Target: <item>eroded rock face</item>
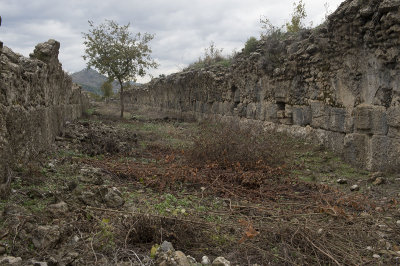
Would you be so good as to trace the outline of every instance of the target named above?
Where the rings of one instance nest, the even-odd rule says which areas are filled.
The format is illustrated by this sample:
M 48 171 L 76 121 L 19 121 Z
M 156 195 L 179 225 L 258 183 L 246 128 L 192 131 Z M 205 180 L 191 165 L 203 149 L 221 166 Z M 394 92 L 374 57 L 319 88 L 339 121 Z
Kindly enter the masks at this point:
M 53 39 L 37 45 L 33 53 L 27 58 L 15 53 L 5 46 L 0 49 L 0 174 L 0 183 L 5 183 L 7 179 L 8 166 L 15 161 L 23 162 L 46 150 L 54 140 L 55 136 L 60 133 L 66 121 L 72 120 L 80 116 L 88 103 L 87 97 L 82 94 L 80 88 L 72 83 L 71 78 L 63 71 L 58 58 L 60 43 Z
M 255 120 L 264 125 L 274 124 L 276 128 L 307 138 L 343 154 L 350 163 L 363 168 L 383 171 L 400 169 L 400 125 L 399 121 L 400 91 L 400 7 L 398 1 L 366 0 L 368 1 L 346 0 L 329 18 L 327 22 L 312 30 L 305 30 L 284 40 L 270 38 L 261 40 L 256 51 L 249 56 L 240 53 L 228 68 L 217 66 L 191 70 L 152 80 L 151 82 L 128 93 L 127 103 L 152 107 L 180 115 L 189 115 L 199 118 L 214 116 L 233 119 L 248 120 Z

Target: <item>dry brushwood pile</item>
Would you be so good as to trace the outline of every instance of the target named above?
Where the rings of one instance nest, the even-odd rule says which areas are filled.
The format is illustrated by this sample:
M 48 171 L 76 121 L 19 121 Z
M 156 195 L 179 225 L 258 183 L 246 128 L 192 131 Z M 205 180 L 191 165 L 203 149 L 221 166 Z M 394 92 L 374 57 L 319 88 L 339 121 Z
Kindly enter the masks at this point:
M 18 165 L 13 172 L 12 192 L 10 198 L 0 202 L 0 262 L 16 263 L 30 265 L 155 265 L 160 262 L 156 251 L 159 244 L 170 242 L 190 264 L 205 262 L 202 256 L 208 256 L 211 261 L 222 256 L 233 265 L 394 265 L 400 262 L 400 215 L 398 201 L 400 181 L 396 174 L 370 173 L 352 168 L 344 163 L 336 156 L 322 149 L 288 137 L 251 128 L 240 128 L 236 125 L 223 125 L 210 121 L 199 123 L 180 122 L 172 119 L 154 119 L 131 109 L 131 117 L 123 119 L 97 114 L 68 125 L 62 135 L 58 137 L 54 151 L 27 165 Z

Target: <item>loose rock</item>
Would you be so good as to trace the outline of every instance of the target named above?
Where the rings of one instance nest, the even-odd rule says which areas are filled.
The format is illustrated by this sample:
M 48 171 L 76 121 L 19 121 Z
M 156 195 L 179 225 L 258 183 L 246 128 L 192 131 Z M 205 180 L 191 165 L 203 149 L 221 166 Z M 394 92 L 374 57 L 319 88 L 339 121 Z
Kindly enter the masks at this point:
M 361 188 L 357 185 L 354 185 L 350 187 L 350 190 L 353 191 L 359 191 L 360 189 Z
M 21 257 L 3 256 L 4 257 L 0 257 L 0 265 L 5 266 L 18 266 L 22 265 L 22 259 Z
M 380 185 L 385 183 L 387 181 L 382 177 L 378 177 L 378 179 L 377 177 L 373 183 L 375 185 Z
M 48 206 L 48 211 L 55 216 L 64 215 L 68 212 L 68 204 L 62 201 L 56 204 L 52 204 Z
M 44 249 L 52 246 L 58 242 L 60 238 L 60 230 L 59 226 L 55 225 L 53 226 L 40 226 L 34 231 L 34 235 L 32 239 L 32 241 L 34 245 L 37 249 Z
M 176 250 L 173 247 L 172 243 L 168 242 L 169 241 L 165 241 L 160 245 L 159 250 L 160 252 L 164 252 L 165 253 L 169 251 L 173 251 L 172 252 Z
M 218 257 L 213 261 L 212 266 L 230 266 L 231 264 L 230 262 L 223 257 Z
M 100 190 L 100 193 L 103 199 L 103 200 L 107 206 L 108 207 L 112 208 L 116 208 L 120 207 L 125 204 L 125 200 L 122 197 L 122 195 L 120 191 L 115 187 L 111 188 L 104 188 Z
M 210 259 L 206 256 L 203 256 L 201 262 L 201 264 L 207 265 L 211 264 L 211 263 Z
M 184 253 L 180 251 L 176 251 L 173 256 L 177 264 L 177 265 L 182 266 L 190 266 L 189 260 L 188 259 Z

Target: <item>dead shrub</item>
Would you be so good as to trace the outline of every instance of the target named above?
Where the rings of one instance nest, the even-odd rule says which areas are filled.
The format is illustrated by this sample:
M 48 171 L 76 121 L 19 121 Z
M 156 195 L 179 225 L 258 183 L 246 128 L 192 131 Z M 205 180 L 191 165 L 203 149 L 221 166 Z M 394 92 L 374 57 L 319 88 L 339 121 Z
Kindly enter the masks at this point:
M 285 140 L 288 138 L 271 132 L 263 132 L 262 129 L 248 126 L 241 126 L 237 123 L 233 123 L 227 124 L 205 122 L 201 124 L 198 134 L 194 139 L 194 145 L 188 150 L 187 154 L 190 161 L 197 165 L 206 164 L 208 165 L 213 164 L 225 169 L 230 168 L 239 168 L 243 170 L 261 170 L 259 169 L 282 167 L 285 162 L 285 156 L 289 149 L 289 144 Z

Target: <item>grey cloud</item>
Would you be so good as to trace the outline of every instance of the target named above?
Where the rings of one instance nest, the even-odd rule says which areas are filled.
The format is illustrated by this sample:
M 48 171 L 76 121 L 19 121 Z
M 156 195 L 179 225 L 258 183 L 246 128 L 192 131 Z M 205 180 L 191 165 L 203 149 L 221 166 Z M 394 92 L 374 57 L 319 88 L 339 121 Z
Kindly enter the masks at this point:
M 281 25 L 287 21 L 293 9 L 293 0 L 283 0 L 279 1 L 271 0 L 172 0 L 168 1 L 156 0 L 143 1 L 135 0 L 122 0 L 118 1 L 104 0 L 71 0 L 67 1 L 55 0 L 0 0 L 0 9 L 4 24 L 0 28 L 0 38 L 3 42 L 17 52 L 28 55 L 37 43 L 53 38 L 61 42 L 60 60 L 67 71 L 77 71 L 86 66 L 82 58 L 83 48 L 81 32 L 88 31 L 88 20 L 93 20 L 96 24 L 101 23 L 106 19 L 112 19 L 121 24 L 131 23 L 132 31 L 155 33 L 155 38 L 151 43 L 154 58 L 160 63 L 159 69 L 151 72 L 155 75 L 173 72 L 194 61 L 203 54 L 205 48 L 209 46 L 210 41 L 214 41 L 218 48 L 224 48 L 224 53 L 230 53 L 234 49 L 240 50 L 250 36 L 259 36 L 261 29 L 259 23 L 260 16 L 265 15 L 276 25 Z M 308 17 L 308 21 L 314 21 L 314 25 L 318 25 L 325 16 L 324 1 L 316 0 L 305 0 Z M 342 0 L 329 0 L 330 7 L 333 11 Z

